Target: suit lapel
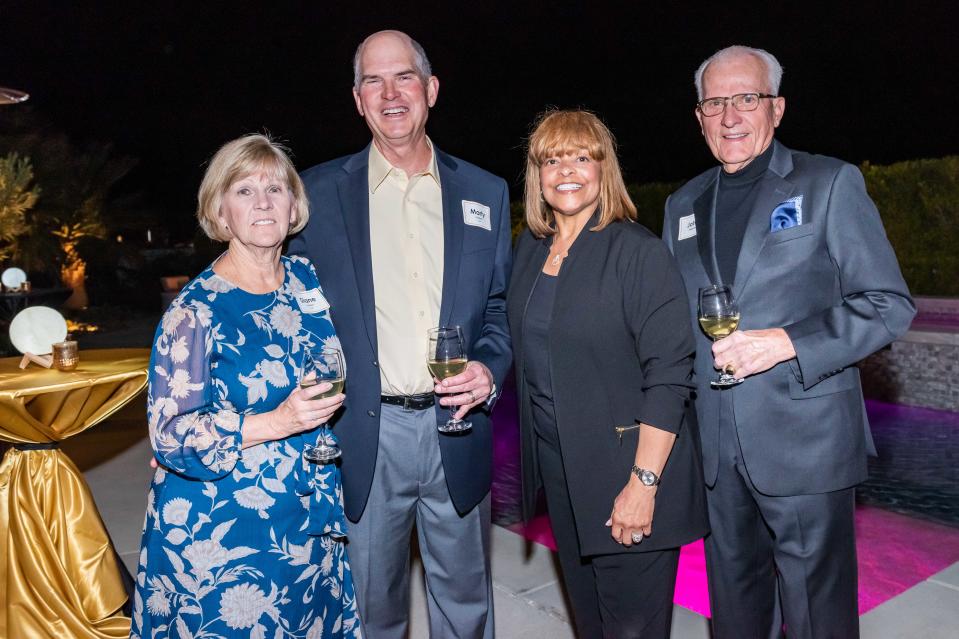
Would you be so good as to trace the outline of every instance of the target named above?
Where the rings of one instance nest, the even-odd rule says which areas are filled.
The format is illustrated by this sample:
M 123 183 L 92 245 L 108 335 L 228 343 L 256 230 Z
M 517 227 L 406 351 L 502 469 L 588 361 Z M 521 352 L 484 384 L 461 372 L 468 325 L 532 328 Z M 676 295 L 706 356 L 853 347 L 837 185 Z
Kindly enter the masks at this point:
M 754 201 L 753 210 L 746 228 L 738 260 L 733 291 L 734 298 L 740 298 L 758 257 L 769 235 L 770 215 L 777 205 L 792 196 L 795 186 L 782 177 L 792 171 L 792 163 L 789 151 L 777 142 L 774 142 L 775 146 L 769 169 L 758 186 L 758 192 Z
M 693 207 L 696 225 L 696 236 L 699 255 L 705 271 L 711 282 L 715 284 L 721 284 L 721 279 L 716 258 L 715 245 L 715 220 L 716 190 L 719 182 L 717 169 L 716 174 L 713 179 L 694 202 Z
M 437 155 L 437 165 L 439 169 L 443 204 L 444 262 L 442 293 L 440 313 L 440 324 L 446 326 L 451 325 L 463 248 L 462 194 L 464 194 L 459 183 L 455 162 L 447 155 L 441 152 L 434 145 L 434 151 Z
M 357 155 L 344 166 L 345 173 L 337 182 L 338 194 L 352 258 L 363 319 L 373 352 L 377 353 L 376 325 L 370 241 L 368 165 L 369 147 Z

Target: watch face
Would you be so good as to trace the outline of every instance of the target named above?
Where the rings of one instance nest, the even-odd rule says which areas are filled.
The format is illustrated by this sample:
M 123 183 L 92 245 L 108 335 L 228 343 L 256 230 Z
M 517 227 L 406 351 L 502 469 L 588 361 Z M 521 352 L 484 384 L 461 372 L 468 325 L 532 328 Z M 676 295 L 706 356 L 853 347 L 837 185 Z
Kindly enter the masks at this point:
M 656 476 L 650 471 L 645 471 L 645 469 L 642 473 L 640 478 L 643 484 L 647 486 L 653 486 L 656 482 Z

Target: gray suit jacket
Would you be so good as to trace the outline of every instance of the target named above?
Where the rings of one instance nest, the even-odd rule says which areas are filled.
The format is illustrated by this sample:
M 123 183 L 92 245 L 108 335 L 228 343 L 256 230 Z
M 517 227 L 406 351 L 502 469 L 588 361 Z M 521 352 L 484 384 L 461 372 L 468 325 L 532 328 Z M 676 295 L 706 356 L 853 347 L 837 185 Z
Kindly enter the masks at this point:
M 716 377 L 709 338 L 697 327 L 697 410 L 701 431 L 706 484 L 713 485 L 717 477 L 720 395 L 728 392 L 748 474 L 759 491 L 771 495 L 811 494 L 847 488 L 867 477 L 866 455 L 873 451 L 856 362 L 895 340 L 907 330 L 916 311 L 875 207 L 866 192 L 862 174 L 853 166 L 832 158 L 791 151 L 776 141 L 770 165 L 758 188 L 756 202 L 745 233 L 732 289 L 741 311 L 740 330 L 783 327 L 796 349 L 797 357 L 747 379 L 743 384 L 724 390 L 711 389 L 708 382 Z M 694 319 L 698 289 L 720 281 L 714 248 L 714 202 L 719 166 L 691 180 L 667 200 L 663 238 L 679 262 Z M 769 217 L 778 204 L 801 195 L 802 224 L 771 233 Z

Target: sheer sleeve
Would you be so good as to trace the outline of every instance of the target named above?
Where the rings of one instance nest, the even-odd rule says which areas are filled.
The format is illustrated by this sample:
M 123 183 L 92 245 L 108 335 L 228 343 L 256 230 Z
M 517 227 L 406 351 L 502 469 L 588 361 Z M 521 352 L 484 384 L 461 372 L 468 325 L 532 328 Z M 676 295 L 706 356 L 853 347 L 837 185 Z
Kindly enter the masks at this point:
M 156 458 L 163 465 L 186 477 L 206 481 L 216 479 L 232 471 L 240 456 L 242 415 L 220 400 L 211 372 L 212 332 L 210 310 L 204 305 L 174 303 L 163 317 L 153 349 L 149 381 L 147 407 L 150 435 Z

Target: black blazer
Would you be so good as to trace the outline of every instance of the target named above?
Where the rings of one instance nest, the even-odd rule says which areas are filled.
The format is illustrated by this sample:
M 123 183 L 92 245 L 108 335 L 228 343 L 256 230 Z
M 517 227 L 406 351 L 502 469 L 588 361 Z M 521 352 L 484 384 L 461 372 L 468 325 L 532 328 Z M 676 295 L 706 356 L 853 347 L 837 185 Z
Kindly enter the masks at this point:
M 581 555 L 624 553 L 626 548 L 613 540 L 606 525 L 614 500 L 627 482 L 637 446 L 637 429 L 618 434 L 614 428 L 643 422 L 678 434 L 657 494 L 651 537 L 631 549 L 631 553 L 673 548 L 702 537 L 708 530 L 698 431 L 690 400 L 694 343 L 684 287 L 675 262 L 663 243 L 638 223 L 617 222 L 596 233 L 585 228 L 573 244 L 559 274 L 548 346 L 556 421 Z M 549 239 L 539 240 L 526 230 L 517 243 L 507 305 L 519 391 L 524 518 L 531 518 L 540 486 L 529 390 L 526 384 L 523 351 L 523 329 L 528 300 L 548 254 Z

